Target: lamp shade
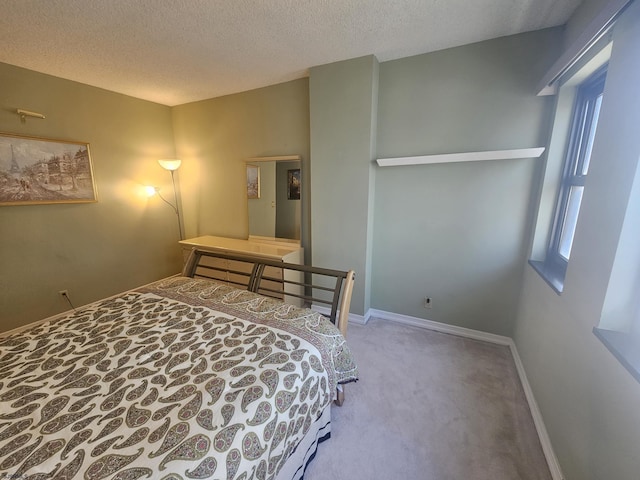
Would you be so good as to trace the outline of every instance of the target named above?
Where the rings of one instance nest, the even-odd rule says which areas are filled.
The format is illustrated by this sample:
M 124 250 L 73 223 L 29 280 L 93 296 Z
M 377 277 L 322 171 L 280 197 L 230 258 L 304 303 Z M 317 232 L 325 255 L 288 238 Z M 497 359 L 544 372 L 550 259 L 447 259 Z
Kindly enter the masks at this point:
M 167 170 L 172 171 L 176 170 L 180 167 L 181 163 L 181 159 L 161 159 L 157 161 L 160 165 L 160 166 Z

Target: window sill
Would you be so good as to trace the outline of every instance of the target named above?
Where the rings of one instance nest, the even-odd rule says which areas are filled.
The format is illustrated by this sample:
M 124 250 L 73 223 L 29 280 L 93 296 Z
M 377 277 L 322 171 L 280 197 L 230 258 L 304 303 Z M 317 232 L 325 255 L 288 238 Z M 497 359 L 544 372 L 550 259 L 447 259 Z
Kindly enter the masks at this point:
M 636 380 L 640 382 L 640 339 L 636 336 L 626 333 L 598 328 L 594 327 L 593 332 L 616 358 L 631 374 Z
M 544 262 L 540 261 L 529 260 L 529 263 L 534 269 L 559 296 L 563 292 L 564 276 L 564 272 L 559 271 L 557 268 L 550 268 L 550 266 Z

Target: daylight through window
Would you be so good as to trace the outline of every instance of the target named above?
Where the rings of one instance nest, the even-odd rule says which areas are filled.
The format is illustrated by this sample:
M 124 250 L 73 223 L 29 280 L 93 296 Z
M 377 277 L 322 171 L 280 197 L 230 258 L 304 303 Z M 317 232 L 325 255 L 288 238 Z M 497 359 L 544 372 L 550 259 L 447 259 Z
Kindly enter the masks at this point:
M 606 69 L 602 68 L 583 83 L 578 89 L 565 162 L 563 177 L 558 200 L 554 226 L 548 253 L 547 261 L 550 267 L 558 271 L 559 275 L 563 277 L 569 260 L 584 190 L 585 180 L 588 173 L 593 144 L 603 97 Z

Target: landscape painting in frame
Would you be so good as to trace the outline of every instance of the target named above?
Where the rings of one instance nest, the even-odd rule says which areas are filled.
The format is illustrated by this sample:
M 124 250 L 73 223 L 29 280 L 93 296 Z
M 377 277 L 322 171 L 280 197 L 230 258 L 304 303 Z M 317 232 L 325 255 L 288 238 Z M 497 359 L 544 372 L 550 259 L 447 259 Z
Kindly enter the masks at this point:
M 247 199 L 260 199 L 260 167 L 253 165 L 247 165 Z
M 97 201 L 95 185 L 93 177 L 89 147 L 87 143 L 54 140 L 0 133 L 0 206 L 66 203 L 85 203 Z

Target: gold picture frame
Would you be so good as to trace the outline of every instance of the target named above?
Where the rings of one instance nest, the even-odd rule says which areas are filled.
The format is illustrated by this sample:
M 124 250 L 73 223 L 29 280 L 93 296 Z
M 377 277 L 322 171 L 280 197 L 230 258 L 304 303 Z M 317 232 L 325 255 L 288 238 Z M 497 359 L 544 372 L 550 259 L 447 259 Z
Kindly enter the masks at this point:
M 89 203 L 98 202 L 89 147 L 89 143 L 32 137 L 0 132 L 0 206 L 75 203 Z
M 247 165 L 247 199 L 260 199 L 260 167 L 255 165 Z

